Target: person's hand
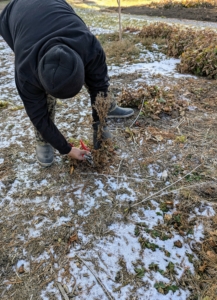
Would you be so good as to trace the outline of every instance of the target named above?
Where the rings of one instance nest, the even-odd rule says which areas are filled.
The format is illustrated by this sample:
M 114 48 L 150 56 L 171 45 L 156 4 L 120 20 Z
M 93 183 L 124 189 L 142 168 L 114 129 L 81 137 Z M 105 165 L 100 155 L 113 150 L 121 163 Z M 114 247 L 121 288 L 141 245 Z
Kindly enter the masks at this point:
M 77 148 L 73 147 L 72 147 L 70 152 L 68 154 L 69 157 L 73 159 L 81 160 L 85 160 L 84 155 L 84 154 L 88 154 L 87 155 L 91 153 L 85 150 L 81 150 Z

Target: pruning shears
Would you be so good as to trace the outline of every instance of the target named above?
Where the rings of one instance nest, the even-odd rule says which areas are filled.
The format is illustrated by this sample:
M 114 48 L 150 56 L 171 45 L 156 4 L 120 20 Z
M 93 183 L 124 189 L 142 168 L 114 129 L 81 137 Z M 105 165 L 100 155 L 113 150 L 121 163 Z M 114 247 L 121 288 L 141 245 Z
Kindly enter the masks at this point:
M 92 154 L 91 153 L 89 154 L 85 154 L 83 155 L 86 160 L 92 165 L 94 164 Z M 84 144 L 82 140 L 80 140 L 80 145 L 82 149 L 90 152 L 90 149 Z

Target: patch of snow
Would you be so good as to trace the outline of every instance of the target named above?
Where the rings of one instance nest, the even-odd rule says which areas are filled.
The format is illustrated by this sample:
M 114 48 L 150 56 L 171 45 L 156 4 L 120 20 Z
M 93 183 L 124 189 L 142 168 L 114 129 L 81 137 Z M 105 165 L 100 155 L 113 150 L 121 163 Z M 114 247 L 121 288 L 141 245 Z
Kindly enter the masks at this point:
M 112 76 L 116 76 L 122 74 L 127 74 L 140 73 L 145 75 L 152 74 L 150 75 L 157 74 L 161 74 L 161 75 L 170 77 L 171 76 L 174 78 L 188 77 L 192 77 L 197 78 L 197 77 L 190 75 L 185 74 L 181 74 L 176 71 L 176 67 L 178 63 L 180 63 L 179 59 L 172 58 L 168 58 L 160 61 L 156 61 L 149 63 L 135 63 L 130 65 L 126 64 L 118 66 L 110 66 L 108 67 L 109 75 Z

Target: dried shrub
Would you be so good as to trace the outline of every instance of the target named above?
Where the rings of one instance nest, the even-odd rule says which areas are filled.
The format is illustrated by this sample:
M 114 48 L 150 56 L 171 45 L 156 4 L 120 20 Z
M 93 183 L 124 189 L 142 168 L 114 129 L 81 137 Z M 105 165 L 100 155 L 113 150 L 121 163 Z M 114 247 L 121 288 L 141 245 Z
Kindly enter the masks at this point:
M 155 119 L 158 118 L 161 113 L 171 114 L 175 110 L 180 113 L 185 110 L 188 105 L 187 101 L 176 100 L 174 94 L 168 92 L 158 87 L 153 85 L 149 86 L 145 84 L 143 84 L 136 89 L 122 89 L 122 93 L 119 97 L 118 101 L 121 106 L 130 107 L 137 107 L 141 109 L 141 114 L 148 116 L 150 116 Z M 142 102 L 144 107 L 141 108 Z
M 181 62 L 179 66 L 178 65 L 178 70 L 182 73 L 186 72 L 190 72 L 197 75 L 203 76 L 207 76 L 208 78 L 212 78 L 217 79 L 217 35 L 214 31 L 208 30 L 204 30 L 198 34 L 195 38 L 192 43 L 185 47 L 185 51 L 181 54 Z
M 120 63 L 126 61 L 130 61 L 139 56 L 140 52 L 140 50 L 136 47 L 134 43 L 133 44 L 130 40 L 124 39 L 120 40 L 122 41 L 113 41 L 109 42 L 104 45 L 104 49 L 107 55 L 108 61 L 111 63 Z
M 217 33 L 212 30 L 196 30 L 191 28 L 183 29 L 178 26 L 172 26 L 162 23 L 156 23 L 144 26 L 140 33 L 140 37 L 166 38 L 167 44 L 167 49 L 166 54 L 170 56 L 177 57 L 181 57 L 181 62 L 177 69 L 182 73 L 187 72 L 202 76 L 206 76 L 209 78 L 217 79 Z
M 141 38 L 146 38 L 150 37 L 155 38 L 169 38 L 169 37 L 176 27 L 177 26 L 172 26 L 162 22 L 158 22 L 151 24 L 147 26 L 144 26 L 140 32 L 139 35 Z
M 211 8 L 216 6 L 216 0 L 163 0 L 159 1 L 154 1 L 147 6 L 158 8 L 170 8 L 177 7 L 194 8 L 202 7 L 207 8 Z
M 187 29 L 189 30 L 182 29 L 175 27 L 169 37 L 167 41 L 167 55 L 175 57 L 178 57 L 185 51 L 186 47 L 190 46 L 193 42 L 196 36 L 197 36 L 197 32 L 193 29 Z
M 141 30 L 139 28 L 135 27 L 127 27 L 129 26 L 125 27 L 123 31 L 125 32 L 134 33 L 138 32 Z

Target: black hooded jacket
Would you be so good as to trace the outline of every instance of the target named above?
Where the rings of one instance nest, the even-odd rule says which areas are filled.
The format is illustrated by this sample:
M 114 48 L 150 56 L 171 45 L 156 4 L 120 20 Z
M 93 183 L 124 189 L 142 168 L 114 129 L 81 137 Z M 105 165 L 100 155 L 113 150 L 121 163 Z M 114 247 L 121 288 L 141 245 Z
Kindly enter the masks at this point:
M 80 56 L 83 62 L 85 69 L 85 82 L 92 98 L 100 91 L 107 92 L 109 84 L 109 79 L 107 75 L 107 68 L 105 54 L 100 44 L 96 38 L 89 30 L 85 24 L 74 11 L 71 6 L 67 4 L 65 0 L 12 0 L 3 11 L 0 16 L 0 34 L 15 53 L 15 81 L 20 96 L 23 102 L 28 115 L 33 124 L 41 134 L 43 138 L 62 154 L 70 153 L 71 147 L 52 121 L 50 119 L 48 115 L 46 92 L 41 85 L 38 74 L 38 63 L 45 53 L 52 47 L 59 44 L 64 44 L 77 52 Z

